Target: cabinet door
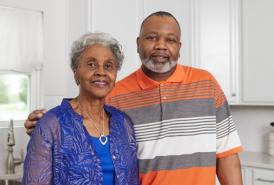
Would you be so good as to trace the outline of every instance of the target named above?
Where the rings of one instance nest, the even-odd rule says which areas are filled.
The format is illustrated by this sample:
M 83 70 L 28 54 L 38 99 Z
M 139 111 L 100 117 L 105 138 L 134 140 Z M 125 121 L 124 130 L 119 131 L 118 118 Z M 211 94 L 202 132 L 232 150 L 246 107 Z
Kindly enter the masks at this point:
M 273 185 L 274 183 L 274 170 L 258 169 L 254 169 L 253 172 L 253 181 L 254 185 Z
M 196 50 L 194 61 L 196 66 L 206 69 L 212 73 L 220 84 L 230 103 L 237 103 L 238 89 L 237 85 L 238 79 L 238 54 L 237 50 L 238 44 L 238 33 L 237 24 L 238 6 L 237 1 L 231 0 L 197 0 L 195 6 L 194 25 L 195 28 L 194 43 Z
M 242 82 L 243 86 L 243 103 L 268 104 L 274 104 L 274 85 L 273 81 L 274 77 L 274 55 L 273 51 L 274 35 L 274 23 L 273 19 L 274 15 L 274 0 L 242 0 L 243 12 L 243 17 L 242 21 L 243 25 L 242 39 L 243 43 L 243 64 L 242 68 L 243 76 Z

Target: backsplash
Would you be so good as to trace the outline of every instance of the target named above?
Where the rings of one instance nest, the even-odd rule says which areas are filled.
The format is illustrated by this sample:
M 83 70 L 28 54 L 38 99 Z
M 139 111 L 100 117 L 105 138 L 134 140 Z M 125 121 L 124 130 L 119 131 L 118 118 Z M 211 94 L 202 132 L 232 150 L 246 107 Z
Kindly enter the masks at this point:
M 267 136 L 268 134 L 271 130 L 270 122 L 274 122 L 274 107 L 258 106 L 232 106 L 231 108 L 234 121 L 238 130 L 245 152 L 246 151 L 262 152 L 266 153 L 267 151 Z

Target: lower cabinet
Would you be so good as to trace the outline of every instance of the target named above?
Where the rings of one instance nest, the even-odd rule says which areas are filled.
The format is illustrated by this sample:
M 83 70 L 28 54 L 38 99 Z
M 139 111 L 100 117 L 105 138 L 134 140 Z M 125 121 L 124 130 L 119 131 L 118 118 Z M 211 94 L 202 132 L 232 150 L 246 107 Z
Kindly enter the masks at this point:
M 247 167 L 243 166 L 242 171 L 242 173 L 243 185 L 274 185 L 274 169 L 267 169 L 251 167 Z M 216 181 L 216 185 L 221 185 L 218 180 L 217 178 Z
M 274 169 L 268 169 L 252 167 L 247 167 L 243 166 L 243 177 L 244 185 L 274 185 Z

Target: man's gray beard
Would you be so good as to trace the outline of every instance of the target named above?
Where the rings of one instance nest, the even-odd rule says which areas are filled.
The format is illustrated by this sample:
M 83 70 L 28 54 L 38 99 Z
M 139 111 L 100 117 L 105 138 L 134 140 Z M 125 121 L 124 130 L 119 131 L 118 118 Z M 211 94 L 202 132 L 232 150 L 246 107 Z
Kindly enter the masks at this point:
M 175 66 L 176 66 L 177 62 L 178 61 L 172 61 L 170 60 L 164 63 L 165 64 L 161 63 L 155 63 L 150 59 L 145 59 L 141 60 L 142 64 L 148 69 L 151 71 L 155 72 L 156 73 L 165 73 L 169 71 Z

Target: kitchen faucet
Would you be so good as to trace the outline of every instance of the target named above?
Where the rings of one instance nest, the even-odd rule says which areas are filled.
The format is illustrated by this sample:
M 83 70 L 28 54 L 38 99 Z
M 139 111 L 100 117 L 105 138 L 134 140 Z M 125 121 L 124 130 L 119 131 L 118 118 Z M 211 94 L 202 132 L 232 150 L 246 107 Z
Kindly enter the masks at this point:
M 24 155 L 22 151 L 20 157 L 21 158 L 14 158 L 13 153 L 13 148 L 15 145 L 14 131 L 13 124 L 13 119 L 11 119 L 8 131 L 8 138 L 7 142 L 8 148 L 7 167 L 6 171 L 8 175 L 9 174 L 14 174 L 15 172 L 15 167 L 16 165 L 20 165 L 23 161 L 23 157 Z

